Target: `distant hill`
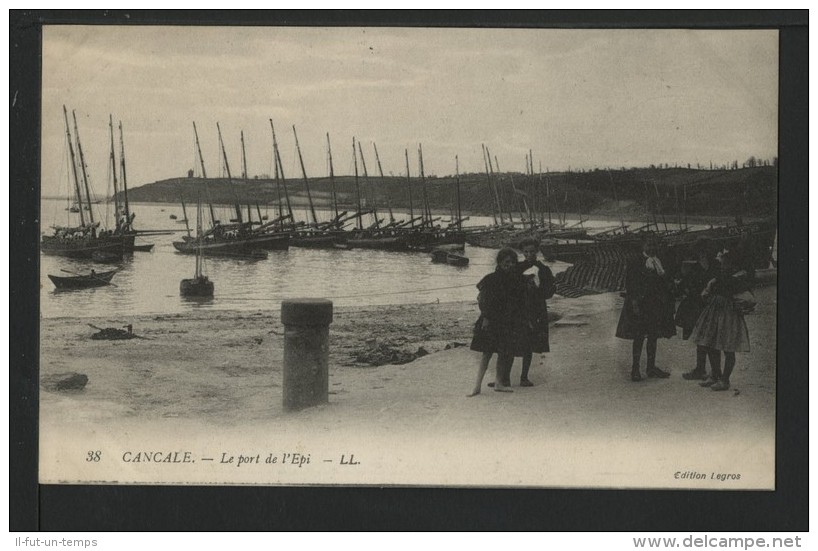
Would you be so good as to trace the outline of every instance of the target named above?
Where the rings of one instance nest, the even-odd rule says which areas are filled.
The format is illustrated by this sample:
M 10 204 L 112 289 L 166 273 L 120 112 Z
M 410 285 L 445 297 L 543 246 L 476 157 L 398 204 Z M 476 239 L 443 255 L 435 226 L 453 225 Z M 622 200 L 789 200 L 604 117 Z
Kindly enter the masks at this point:
M 708 170 L 681 168 L 655 168 L 552 173 L 532 178 L 519 173 L 503 173 L 493 177 L 505 212 L 511 203 L 516 214 L 525 198 L 531 210 L 547 211 L 546 189 L 550 190 L 551 211 L 615 214 L 621 210 L 626 216 L 654 212 L 671 216 L 684 209 L 688 215 L 751 216 L 767 216 L 777 213 L 777 166 L 762 166 L 729 170 Z M 268 179 L 233 180 L 232 187 L 227 179 L 186 177 L 158 181 L 129 190 L 129 200 L 139 202 L 195 202 L 200 194 L 203 201 L 218 204 L 232 204 L 237 199 L 241 205 L 270 205 L 278 203 L 278 194 L 275 181 Z M 375 204 L 377 208 L 409 209 L 409 184 L 406 177 L 369 178 L 368 182 L 362 177 L 358 179 L 364 206 Z M 495 210 L 497 202 L 485 174 L 462 174 L 461 179 L 461 206 L 464 212 L 489 215 Z M 430 207 L 436 210 L 449 210 L 453 204 L 456 186 L 454 176 L 426 178 L 426 190 Z M 345 210 L 355 209 L 356 203 L 356 186 L 353 176 L 335 177 L 335 186 L 339 201 Z M 331 184 L 329 178 L 312 178 L 308 181 L 314 204 L 331 205 Z M 307 196 L 303 180 L 287 179 L 286 184 L 293 206 L 306 204 Z M 419 178 L 411 178 L 412 202 L 416 210 L 422 203 L 423 187 Z

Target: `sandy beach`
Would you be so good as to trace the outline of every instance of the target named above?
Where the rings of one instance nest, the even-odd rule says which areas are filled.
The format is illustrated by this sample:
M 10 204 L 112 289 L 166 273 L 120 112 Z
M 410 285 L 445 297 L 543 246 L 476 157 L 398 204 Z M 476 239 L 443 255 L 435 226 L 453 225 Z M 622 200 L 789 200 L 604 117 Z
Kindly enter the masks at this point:
M 467 349 L 478 312 L 476 301 L 336 309 L 330 333 L 330 403 L 291 414 L 282 410 L 283 329 L 277 311 L 219 312 L 84 319 L 52 318 L 41 320 L 41 379 L 63 372 L 83 372 L 89 381 L 82 391 L 51 391 L 41 387 L 40 478 L 42 482 L 331 484 L 574 487 L 774 489 L 776 342 L 776 287 L 758 288 L 756 312 L 747 318 L 753 352 L 739 355 L 729 392 L 712 392 L 680 377 L 694 365 L 695 346 L 678 338 L 660 341 L 657 364 L 673 374 L 669 379 L 630 383 L 630 342 L 613 338 L 622 298 L 616 293 L 552 301 L 551 353 L 535 357 L 530 375 L 535 387 L 518 388 L 520 359 L 513 366 L 514 393 L 496 393 L 485 386 L 493 374 L 493 360 L 481 394 L 467 399 L 480 355 Z M 142 339 L 103 341 L 89 339 L 96 330 L 89 326 L 120 327 L 129 324 Z M 422 353 L 410 363 L 376 365 L 379 351 L 415 354 Z M 187 451 L 190 461 L 132 461 L 138 452 L 160 452 L 160 459 Z

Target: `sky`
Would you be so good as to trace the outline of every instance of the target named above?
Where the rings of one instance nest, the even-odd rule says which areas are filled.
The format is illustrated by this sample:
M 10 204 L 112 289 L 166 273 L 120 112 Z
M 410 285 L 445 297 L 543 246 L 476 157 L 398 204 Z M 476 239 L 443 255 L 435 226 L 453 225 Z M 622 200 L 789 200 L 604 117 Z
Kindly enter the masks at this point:
M 770 159 L 777 155 L 778 93 L 778 35 L 776 30 L 619 30 L 226 27 L 52 26 L 43 29 L 42 194 L 59 195 L 70 186 L 62 105 L 75 112 L 90 179 L 98 196 L 109 190 L 109 114 L 123 125 L 129 187 L 184 175 L 197 163 L 192 123 L 196 122 L 208 177 L 223 174 L 216 125 L 220 124 L 232 176 L 241 175 L 240 133 L 243 129 L 249 175 L 272 174 L 272 140 L 269 119 L 273 119 L 286 178 L 301 178 L 293 133 L 295 125 L 308 177 L 328 175 L 326 133 L 330 134 L 335 174 L 352 174 L 352 137 L 361 141 L 370 175 L 378 173 L 372 146 L 376 143 L 385 174 L 406 174 L 404 151 L 408 148 L 412 175 L 418 172 L 417 147 L 422 143 L 425 174 L 453 175 L 457 155 L 461 172 L 484 171 L 481 143 L 487 145 L 503 170 L 524 171 L 527 151 L 532 150 L 535 168 L 554 170 L 669 164 L 742 162 L 751 156 Z

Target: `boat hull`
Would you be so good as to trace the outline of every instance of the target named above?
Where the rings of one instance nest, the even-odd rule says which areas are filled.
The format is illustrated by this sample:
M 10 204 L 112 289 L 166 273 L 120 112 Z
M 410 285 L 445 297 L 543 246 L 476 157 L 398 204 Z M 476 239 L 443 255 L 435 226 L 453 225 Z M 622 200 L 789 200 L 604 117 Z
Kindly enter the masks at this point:
M 47 275 L 55 286 L 57 290 L 75 290 L 100 287 L 109 285 L 113 276 L 117 270 L 111 270 L 111 271 L 96 273 L 93 275 L 72 276 L 68 277 L 63 276 Z
M 407 236 L 386 236 L 384 237 L 372 237 L 350 238 L 345 241 L 349 249 L 365 249 L 391 251 L 409 251 L 410 249 Z
M 259 241 L 238 239 L 228 240 L 205 240 L 199 245 L 194 238 L 190 240 L 173 242 L 174 249 L 182 253 L 195 255 L 201 249 L 202 254 L 206 256 L 263 259 L 268 257 L 266 250 L 261 247 Z
M 464 256 L 448 253 L 446 260 L 447 264 L 460 267 L 467 266 L 469 265 L 469 258 Z
M 303 234 L 295 234 L 290 237 L 290 246 L 304 248 L 327 249 L 337 248 L 335 245 L 342 244 L 346 241 L 345 236 L 341 233 L 329 233 L 327 234 L 319 234 L 315 235 Z
M 202 278 L 183 279 L 180 283 L 180 295 L 187 297 L 212 297 L 214 293 L 214 283 L 206 277 L 200 277 Z
M 95 253 L 106 253 L 122 258 L 125 248 L 125 244 L 126 240 L 121 236 L 89 237 L 74 240 L 62 238 L 54 236 L 43 236 L 40 247 L 41 252 L 44 254 L 80 259 L 92 259 Z

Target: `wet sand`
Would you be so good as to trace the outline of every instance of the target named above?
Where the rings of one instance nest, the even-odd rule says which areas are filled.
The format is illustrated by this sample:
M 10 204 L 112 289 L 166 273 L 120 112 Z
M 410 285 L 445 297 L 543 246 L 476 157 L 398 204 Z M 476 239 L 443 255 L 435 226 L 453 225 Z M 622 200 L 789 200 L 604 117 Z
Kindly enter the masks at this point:
M 41 377 L 72 370 L 89 376 L 85 390 L 74 392 L 41 391 L 41 481 L 99 482 L 429 485 L 697 488 L 774 488 L 776 287 L 757 290 L 758 311 L 747 318 L 753 352 L 739 355 L 729 392 L 714 392 L 680 378 L 695 362 L 695 346 L 678 338 L 659 341 L 658 366 L 672 372 L 671 379 L 630 382 L 630 342 L 612 337 L 622 300 L 617 293 L 551 301 L 550 308 L 560 318 L 551 328 L 551 352 L 534 358 L 531 375 L 535 387 L 518 388 L 520 360 L 516 360 L 512 374 L 514 393 L 497 393 L 484 386 L 493 377 L 493 360 L 480 395 L 468 399 L 480 355 L 467 347 L 478 312 L 475 302 L 337 309 L 331 329 L 329 404 L 293 413 L 283 412 L 281 381 L 283 330 L 277 312 L 216 312 L 93 319 L 43 319 L 41 323 Z M 413 353 L 420 347 L 431 353 L 403 365 L 366 366 L 355 360 L 358 354 L 382 343 Z M 132 450 L 187 450 L 197 462 L 189 465 L 134 464 L 123 457 Z M 90 341 L 93 330 L 86 322 L 103 328 L 129 325 L 144 338 L 122 341 Z M 287 453 L 309 454 L 311 463 L 299 466 L 263 465 L 264 459 Z M 220 462 L 222 454 L 258 457 L 259 463 L 236 467 Z M 86 461 L 85 452 L 101 449 L 101 462 Z M 340 466 L 352 453 L 359 464 Z M 718 474 L 740 475 L 720 481 Z

